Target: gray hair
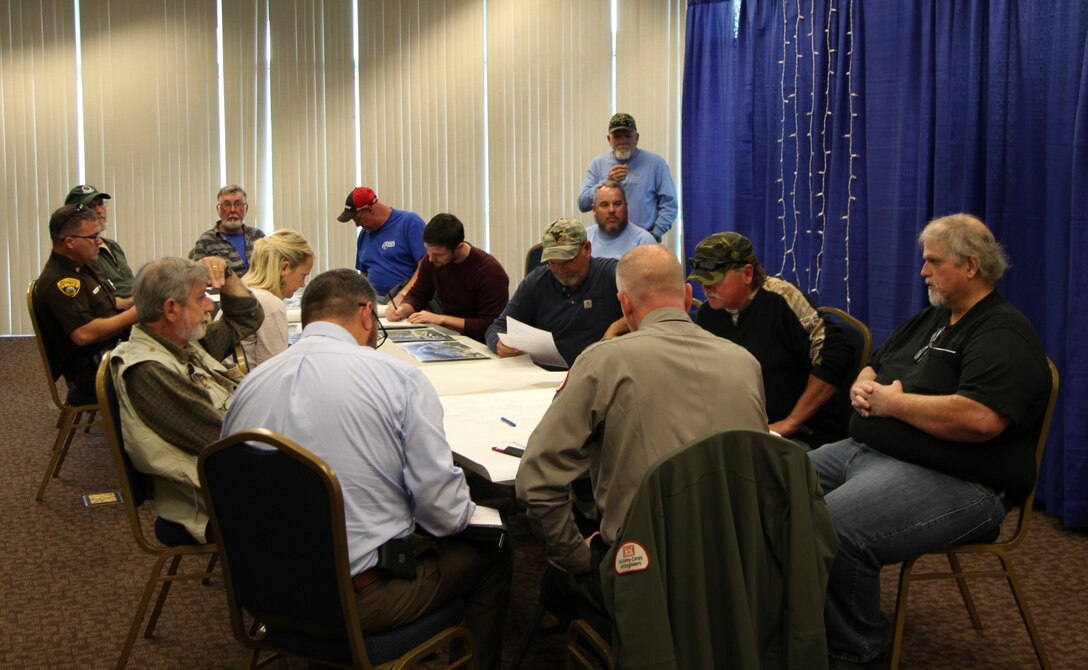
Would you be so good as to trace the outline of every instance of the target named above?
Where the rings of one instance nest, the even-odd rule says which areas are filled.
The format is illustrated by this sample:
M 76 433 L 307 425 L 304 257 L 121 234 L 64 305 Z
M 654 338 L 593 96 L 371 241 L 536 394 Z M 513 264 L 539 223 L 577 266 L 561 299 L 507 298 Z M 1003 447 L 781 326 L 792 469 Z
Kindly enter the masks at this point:
M 238 184 L 230 184 L 219 189 L 216 198 L 217 202 L 222 196 L 235 193 L 241 193 L 244 197 L 248 198 L 246 192 Z
M 938 242 L 943 244 L 945 252 L 956 267 L 961 266 L 969 258 L 975 258 L 979 265 L 979 272 L 983 279 L 995 284 L 1000 280 L 1008 266 L 1008 259 L 1000 243 L 996 241 L 992 233 L 979 218 L 969 214 L 959 213 L 936 218 L 929 222 L 917 237 L 920 244 Z
M 625 202 L 626 202 L 626 197 L 625 190 L 621 183 L 610 179 L 605 179 L 596 185 L 594 189 L 594 201 L 595 201 L 597 192 L 604 188 L 614 188 L 619 190 Z
M 50 218 L 49 224 L 50 235 L 55 245 L 67 236 L 75 233 L 85 219 L 97 221 L 97 215 L 84 204 L 66 205 L 54 211 Z
M 310 281 L 303 295 L 301 303 L 302 321 L 304 326 L 319 320 L 330 320 L 339 321 L 351 318 L 362 304 L 376 305 L 376 293 L 366 277 L 352 269 L 341 268 L 323 272 Z
M 133 297 L 139 322 L 144 324 L 153 323 L 161 319 L 164 313 L 163 306 L 166 301 L 172 298 L 181 304 L 187 301 L 194 285 L 205 285 L 210 277 L 207 268 L 191 260 L 173 257 L 164 257 L 144 265 L 136 275 L 133 286 Z

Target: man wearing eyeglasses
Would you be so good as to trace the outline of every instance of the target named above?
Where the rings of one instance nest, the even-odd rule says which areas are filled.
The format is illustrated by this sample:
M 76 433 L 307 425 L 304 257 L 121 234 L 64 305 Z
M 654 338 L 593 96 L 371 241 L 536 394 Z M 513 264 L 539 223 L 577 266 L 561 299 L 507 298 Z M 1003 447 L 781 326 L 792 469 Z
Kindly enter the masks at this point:
M 808 453 L 825 489 L 827 505 L 842 542 L 829 582 L 825 613 L 830 656 L 848 663 L 865 663 L 882 656 L 890 642 L 890 627 L 880 610 L 880 567 L 959 543 L 995 535 L 1009 507 L 1019 505 L 1031 491 L 1035 480 L 1034 442 L 1049 395 L 1050 378 L 1044 350 L 1028 319 L 995 290 L 1008 262 L 1000 245 L 979 218 L 957 213 L 930 221 L 918 237 L 923 251 L 922 273 L 931 305 L 899 327 L 873 355 L 850 390 L 854 409 L 848 438 Z
M 466 600 L 465 623 L 475 636 L 479 668 L 499 668 L 501 636 L 512 571 L 512 549 L 468 543 L 452 536 L 464 530 L 475 510 L 462 470 L 454 465 L 442 424 L 442 408 L 433 386 L 418 368 L 374 351 L 380 344 L 375 292 L 365 277 L 351 269 L 325 271 L 310 282 L 302 298 L 303 337 L 290 349 L 262 364 L 240 384 L 223 425 L 223 435 L 264 427 L 292 439 L 324 460 L 336 474 L 343 488 L 349 554 L 362 630 L 376 633 L 408 623 L 456 597 Z M 416 565 L 398 578 L 390 575 L 378 548 L 403 544 Z M 441 539 L 426 539 L 414 533 L 418 527 Z
M 103 353 L 128 335 L 129 328 L 137 321 L 132 299 L 117 297 L 114 287 L 95 265 L 100 257 L 102 227 L 95 212 L 82 204 L 62 206 L 53 213 L 48 224 L 53 244 L 52 251 L 37 281 L 34 297 L 35 309 L 46 348 L 67 382 L 80 396 L 72 401 L 93 402 L 95 374 Z
M 256 240 L 264 237 L 263 231 L 258 228 L 244 225 L 244 219 L 248 210 L 247 195 L 239 185 L 229 185 L 220 189 L 217 195 L 217 208 L 220 218 L 212 229 L 204 232 L 197 240 L 193 250 L 192 259 L 198 261 L 209 256 L 217 256 L 226 260 L 234 274 L 240 278 L 246 273 Z
M 420 261 L 427 253 L 423 240 L 425 227 L 422 218 L 413 212 L 395 209 L 382 202 L 370 187 L 355 187 L 347 196 L 344 210 L 336 219 L 341 222 L 353 221 L 360 230 L 357 239 L 356 269 L 366 276 L 381 300 L 387 297 L 399 303 L 407 295 L 413 284 L 414 276 Z
M 103 236 L 99 242 L 100 254 L 96 264 L 97 269 L 111 282 L 118 296 L 124 298 L 131 297 L 133 274 L 123 250 L 117 242 Z M 100 192 L 93 186 L 84 184 L 73 187 L 66 197 L 65 205 L 83 205 L 96 214 L 99 223 L 104 233 L 107 225 L 107 200 L 112 199 L 109 194 Z
M 507 332 L 507 318 L 511 317 L 522 323 L 551 332 L 557 349 L 569 367 L 586 347 L 604 337 L 627 331 L 616 291 L 616 259 L 592 257 L 592 243 L 587 240 L 586 231 L 580 222 L 568 219 L 558 219 L 549 225 L 542 237 L 542 265 L 524 278 L 500 315 L 488 329 L 485 337 L 488 347 L 502 357 L 522 355 L 522 351 L 508 346 L 501 342 L 499 335 Z
M 825 322 L 797 287 L 783 279 L 767 276 L 749 240 L 736 232 L 714 233 L 699 243 L 689 261 L 691 271 L 687 280 L 702 283 L 706 297 L 696 316 L 696 323 L 711 332 L 743 346 L 760 361 L 767 398 L 767 410 L 771 430 L 800 444 L 815 447 L 845 437 L 849 411 L 845 388 L 852 380 L 855 362 L 855 351 L 838 325 Z
M 255 332 L 265 318 L 259 303 L 221 258 L 209 255 L 199 262 L 169 257 L 150 262 L 140 269 L 134 280 L 134 298 L 139 319 L 128 340 L 114 349 L 110 359 L 111 372 L 117 389 L 125 447 L 137 470 L 153 476 L 154 503 L 162 523 L 156 521 L 156 536 L 168 543 L 164 531 L 187 542 L 206 542 L 208 519 L 197 473 L 198 452 L 218 438 L 226 410 L 237 385 L 220 362 L 245 337 Z M 214 308 L 206 292 L 208 287 L 219 289 L 222 317 L 206 325 L 205 318 Z

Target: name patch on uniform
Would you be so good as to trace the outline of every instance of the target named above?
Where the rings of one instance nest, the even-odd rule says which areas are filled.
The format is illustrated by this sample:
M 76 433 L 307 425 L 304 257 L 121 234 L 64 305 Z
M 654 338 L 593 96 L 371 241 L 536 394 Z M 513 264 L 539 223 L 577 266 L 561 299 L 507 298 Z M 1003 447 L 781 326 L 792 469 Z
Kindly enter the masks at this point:
M 62 293 L 68 297 L 73 298 L 77 296 L 81 287 L 81 281 L 75 278 L 63 278 L 56 283 L 57 287 Z
M 583 309 L 591 309 L 593 305 L 592 306 L 592 301 L 591 299 L 587 299 L 583 301 Z
M 92 292 L 92 295 L 97 295 L 101 289 L 101 285 L 99 285 L 94 288 Z
M 396 244 L 395 240 L 388 240 L 383 242 L 381 246 L 382 249 L 386 249 L 395 248 Z
M 614 564 L 616 574 L 624 574 L 644 571 L 650 567 L 650 560 L 647 552 L 643 546 L 637 542 L 633 541 L 627 541 L 618 547 L 615 557 Z

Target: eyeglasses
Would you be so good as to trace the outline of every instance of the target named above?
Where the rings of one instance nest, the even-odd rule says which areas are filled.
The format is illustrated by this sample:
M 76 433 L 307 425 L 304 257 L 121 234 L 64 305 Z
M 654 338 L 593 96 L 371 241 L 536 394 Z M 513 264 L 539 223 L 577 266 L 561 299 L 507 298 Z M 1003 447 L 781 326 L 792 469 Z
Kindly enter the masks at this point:
M 703 259 L 696 257 L 688 259 L 689 266 L 694 270 L 717 271 L 725 269 L 730 269 L 739 267 L 743 267 L 744 264 L 731 261 L 726 261 L 714 259 Z
M 919 349 L 914 356 L 914 360 L 916 363 L 921 361 L 922 359 L 931 349 L 944 352 L 955 353 L 952 350 L 939 348 L 934 346 L 935 342 L 945 329 L 944 325 L 935 331 L 931 336 L 927 344 L 926 344 Z
M 237 210 L 238 211 L 244 211 L 248 208 L 248 204 L 244 202 L 224 202 L 217 205 L 218 209 L 225 211 Z
M 379 334 L 375 345 L 375 349 L 380 348 L 384 344 L 388 337 L 387 331 L 381 321 L 373 303 L 356 303 L 361 307 L 365 307 L 369 305 L 372 316 L 374 321 L 377 325 Z
M 95 241 L 100 240 L 102 236 L 102 230 L 93 235 L 68 235 L 64 237 L 68 237 L 80 239 L 96 240 Z

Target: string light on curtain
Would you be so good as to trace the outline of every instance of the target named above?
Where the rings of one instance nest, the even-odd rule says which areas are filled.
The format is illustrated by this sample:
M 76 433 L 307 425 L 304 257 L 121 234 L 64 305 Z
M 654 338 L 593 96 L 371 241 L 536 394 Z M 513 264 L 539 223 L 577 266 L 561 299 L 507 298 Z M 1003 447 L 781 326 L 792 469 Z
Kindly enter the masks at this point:
M 850 306 L 849 269 L 849 237 L 853 202 L 857 200 L 854 189 L 856 163 L 861 157 L 855 152 L 853 139 L 855 123 L 860 117 L 855 105 L 856 94 L 853 84 L 853 0 L 848 0 L 846 7 L 849 16 L 845 39 L 837 48 L 833 32 L 841 4 L 828 0 L 822 50 L 820 46 L 815 19 L 819 10 L 816 0 L 809 0 L 807 13 L 802 6 L 803 0 L 796 0 L 793 26 L 789 25 L 791 0 L 782 0 L 782 58 L 777 62 L 781 68 L 779 85 L 781 108 L 779 117 L 778 216 L 782 253 L 778 274 L 801 284 L 797 259 L 800 237 L 815 238 L 812 247 L 816 254 L 806 254 L 802 289 L 818 296 L 826 253 L 829 197 L 840 197 L 828 192 L 828 172 L 831 166 L 833 145 L 829 133 L 846 131 L 842 136 L 847 142 L 847 179 L 843 205 L 845 273 L 843 277 L 847 310 Z M 842 81 L 845 74 L 847 119 L 836 127 L 832 110 L 833 82 L 837 76 Z M 846 48 L 845 73 L 835 72 L 836 53 Z M 817 88 L 823 83 L 823 109 L 817 132 Z M 802 155 L 806 156 L 806 180 L 801 179 Z M 791 142 L 793 151 L 792 170 L 786 161 Z M 826 73 L 818 72 L 819 62 L 826 62 Z M 802 76 L 802 71 L 810 76 L 807 82 Z M 807 100 L 807 110 L 801 100 Z
M 861 157 L 854 152 L 853 136 L 854 132 L 854 122 L 858 115 L 854 110 L 854 100 L 858 95 L 854 90 L 852 77 L 854 46 L 853 40 L 854 26 L 853 0 L 850 0 L 848 7 L 849 15 L 849 28 L 847 34 L 849 46 L 846 75 L 848 92 L 848 109 L 849 115 L 848 126 L 849 150 L 846 212 L 843 218 L 844 222 L 844 252 L 845 272 L 843 277 L 846 293 L 846 309 L 850 312 L 851 302 L 850 285 L 849 281 L 850 265 L 849 243 L 850 239 L 850 220 L 852 205 L 856 198 L 853 194 L 854 181 L 858 178 L 854 173 L 855 161 Z

